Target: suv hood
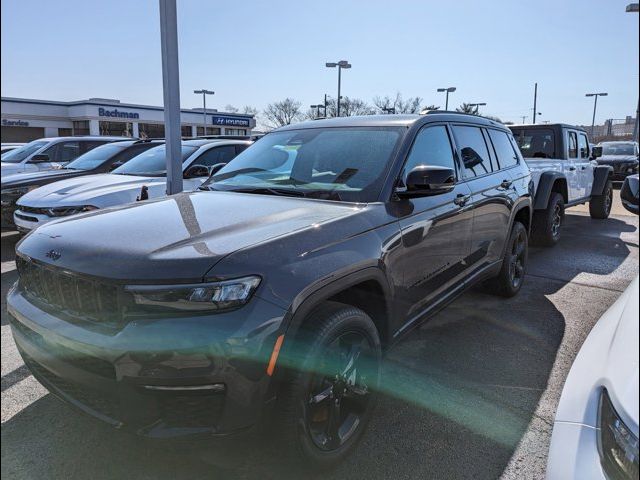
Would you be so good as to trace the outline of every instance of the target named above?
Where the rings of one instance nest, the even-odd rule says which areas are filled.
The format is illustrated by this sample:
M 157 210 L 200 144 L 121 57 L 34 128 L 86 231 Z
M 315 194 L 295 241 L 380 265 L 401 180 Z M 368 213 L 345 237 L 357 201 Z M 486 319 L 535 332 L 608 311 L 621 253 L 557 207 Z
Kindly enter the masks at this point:
M 41 208 L 64 206 L 78 206 L 91 205 L 102 208 L 134 202 L 139 194 L 142 186 L 147 185 L 151 196 L 152 184 L 154 190 L 159 189 L 163 195 L 166 187 L 166 177 L 151 177 L 124 175 L 105 173 L 85 176 L 63 180 L 36 189 L 21 197 L 18 204 L 30 207 Z
M 22 173 L 17 173 L 11 176 L 6 180 L 2 182 L 2 188 L 14 188 L 23 186 L 36 185 L 43 183 L 48 183 L 60 180 L 67 177 L 72 177 L 86 174 L 84 170 L 59 169 L 50 170 Z
M 107 210 L 86 213 L 44 224 L 27 236 L 18 244 L 17 251 L 39 261 L 76 272 L 124 282 L 198 282 L 220 259 L 237 250 L 282 236 L 316 228 L 321 224 L 361 213 L 364 209 L 354 204 L 298 198 L 227 192 L 191 192 Z M 344 237 L 344 233 L 336 230 L 335 235 Z

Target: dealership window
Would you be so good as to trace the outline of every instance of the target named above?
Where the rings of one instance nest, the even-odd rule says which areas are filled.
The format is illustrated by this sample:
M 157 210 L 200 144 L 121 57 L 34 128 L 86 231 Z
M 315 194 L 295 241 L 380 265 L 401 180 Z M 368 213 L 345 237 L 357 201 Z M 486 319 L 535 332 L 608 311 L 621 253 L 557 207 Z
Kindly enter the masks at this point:
M 182 125 L 181 128 L 181 136 L 184 137 L 191 137 L 192 135 L 192 127 L 189 125 Z
M 99 129 L 100 135 L 125 136 L 131 136 L 132 128 L 132 123 L 126 122 L 117 122 L 99 121 Z
M 138 127 L 139 131 L 139 136 L 142 138 L 165 138 L 165 131 L 164 124 L 153 124 L 139 123 Z
M 239 129 L 227 128 L 226 131 L 226 135 L 231 135 L 244 136 L 248 133 L 246 133 L 246 129 Z
M 58 128 L 58 136 L 72 136 L 73 134 L 73 129 L 71 128 Z
M 88 120 L 86 121 L 73 121 L 73 135 L 89 135 L 90 133 L 90 129 L 89 122 Z
M 220 135 L 221 133 L 221 128 L 211 127 L 207 126 L 206 131 L 206 135 Z M 197 130 L 197 136 L 200 136 L 205 135 L 203 132 L 203 127 L 198 125 Z

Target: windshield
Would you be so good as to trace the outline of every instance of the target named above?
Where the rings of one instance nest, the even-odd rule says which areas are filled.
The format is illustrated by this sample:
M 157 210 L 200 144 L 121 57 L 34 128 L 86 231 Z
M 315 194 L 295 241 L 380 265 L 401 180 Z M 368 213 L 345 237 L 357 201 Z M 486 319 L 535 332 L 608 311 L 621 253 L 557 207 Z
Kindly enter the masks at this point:
M 112 144 L 107 144 L 99 146 L 80 156 L 73 161 L 66 165 L 65 169 L 86 170 L 90 170 L 98 167 L 118 153 L 125 149 L 128 145 L 124 145 L 116 143 Z
M 115 169 L 112 173 L 117 174 L 133 175 L 156 176 L 162 176 L 166 175 L 166 154 L 165 146 L 161 145 L 150 149 L 140 154 L 121 166 Z M 195 151 L 198 147 L 188 146 L 182 146 L 182 154 L 181 161 L 183 161 Z
M 12 150 L 1 155 L 0 160 L 6 163 L 19 163 L 41 148 L 50 142 L 44 141 L 33 141 L 18 148 Z
M 631 156 L 635 154 L 634 148 L 634 144 L 628 143 L 620 144 L 608 143 L 602 143 L 602 151 L 603 155 L 622 156 Z
M 207 188 L 217 190 L 247 191 L 253 190 L 257 193 L 295 195 L 358 202 L 375 201 L 391 161 L 391 156 L 401 136 L 401 128 L 355 128 L 319 128 L 278 132 L 269 134 L 243 152 L 210 179 Z

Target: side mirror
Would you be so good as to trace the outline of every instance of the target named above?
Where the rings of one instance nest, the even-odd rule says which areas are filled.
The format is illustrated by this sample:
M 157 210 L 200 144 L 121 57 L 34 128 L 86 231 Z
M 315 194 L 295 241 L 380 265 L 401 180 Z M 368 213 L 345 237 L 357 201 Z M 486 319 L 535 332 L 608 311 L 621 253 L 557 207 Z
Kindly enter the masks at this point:
M 215 174 L 221 169 L 228 164 L 225 162 L 221 163 L 215 164 L 213 166 L 209 167 L 209 175 L 213 175 Z
M 50 161 L 50 158 L 48 154 L 34 154 L 29 161 L 29 163 L 45 163 Z
M 206 166 L 198 164 L 194 164 L 187 168 L 183 175 L 185 179 L 188 179 L 202 177 L 209 177 L 209 170 Z
M 451 191 L 455 185 L 455 171 L 450 168 L 440 166 L 420 165 L 412 169 L 408 174 L 405 183 L 405 187 L 396 189 L 396 194 L 402 198 L 407 198 L 437 195 Z
M 594 159 L 598 158 L 602 156 L 602 146 L 594 146 L 592 150 L 592 158 Z
M 625 209 L 632 213 L 636 214 L 640 214 L 639 189 L 639 182 L 640 183 L 638 175 L 633 175 L 626 177 L 620 192 L 621 201 Z

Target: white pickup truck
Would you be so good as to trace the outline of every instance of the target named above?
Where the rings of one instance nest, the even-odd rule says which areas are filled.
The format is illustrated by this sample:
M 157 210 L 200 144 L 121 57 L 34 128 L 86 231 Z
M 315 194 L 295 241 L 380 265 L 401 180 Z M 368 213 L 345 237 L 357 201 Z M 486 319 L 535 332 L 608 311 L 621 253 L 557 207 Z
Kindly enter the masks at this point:
M 599 166 L 595 160 L 601 153 L 596 146 L 592 152 L 586 132 L 582 128 L 564 124 L 537 124 L 533 125 L 514 125 L 510 126 L 516 141 L 530 169 L 535 191 L 531 240 L 534 245 L 553 246 L 559 241 L 565 208 L 589 202 L 590 217 L 597 219 L 605 219 L 609 216 L 613 199 L 613 192 L 611 178 L 614 170 L 609 166 Z

